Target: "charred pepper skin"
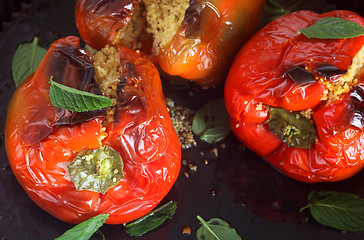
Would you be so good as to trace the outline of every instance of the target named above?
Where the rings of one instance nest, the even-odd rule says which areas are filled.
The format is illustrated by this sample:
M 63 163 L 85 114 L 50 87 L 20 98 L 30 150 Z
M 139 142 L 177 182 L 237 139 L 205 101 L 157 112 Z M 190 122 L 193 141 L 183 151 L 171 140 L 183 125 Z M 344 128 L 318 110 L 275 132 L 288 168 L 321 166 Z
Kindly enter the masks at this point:
M 335 11 L 319 15 L 309 11 L 299 11 L 284 16 L 272 22 L 255 34 L 240 51 L 235 59 L 228 76 L 225 87 L 225 103 L 230 116 L 232 130 L 240 141 L 279 170 L 288 176 L 303 182 L 327 182 L 343 180 L 353 175 L 362 169 L 364 165 L 364 148 L 363 142 L 364 136 L 361 114 L 363 76 L 358 79 L 358 86 L 352 86 L 350 91 L 334 102 L 327 102 L 323 97 L 326 92 L 326 87 L 319 79 L 324 77 L 324 81 L 336 81 L 339 76 L 347 71 L 354 57 L 364 45 L 364 36 L 354 38 L 329 40 L 309 39 L 302 34 L 297 35 L 298 31 L 311 25 L 319 19 L 326 17 L 338 17 L 353 21 L 364 27 L 364 19 L 355 13 L 347 11 Z M 272 132 L 269 125 L 270 107 L 281 108 L 294 112 L 312 111 L 310 120 L 316 132 L 316 139 L 309 148 L 288 147 L 277 135 Z M 302 75 L 306 80 L 302 82 Z
M 173 80 L 183 78 L 191 81 L 203 87 L 209 87 L 218 85 L 224 82 L 233 58 L 244 43 L 257 29 L 263 9 L 266 0 L 192 0 L 181 26 L 169 44 L 165 46 L 157 53 L 151 54 L 154 62 Z M 79 32 L 83 40 L 92 47 L 98 49 L 108 44 L 115 44 L 115 38 L 117 34 L 130 20 L 141 0 L 129 1 L 77 0 L 75 8 L 76 21 Z M 144 46 L 151 46 L 150 40 L 144 39 Z M 141 51 L 150 52 L 149 48 Z
M 171 188 L 178 176 L 180 169 L 181 147 L 173 127 L 163 97 L 158 71 L 148 58 L 141 53 L 121 47 L 119 50 L 121 63 L 124 70 L 122 84 L 118 89 L 118 102 L 113 119 L 106 121 L 104 110 L 78 115 L 52 106 L 49 97 L 49 80 L 52 75 L 56 81 L 79 89 L 97 92 L 97 88 L 92 87 L 92 70 L 86 70 L 90 59 L 84 51 L 79 49 L 79 39 L 75 37 L 68 37 L 54 42 L 34 75 L 29 77 L 15 92 L 9 105 L 6 126 L 6 147 L 10 164 L 17 179 L 32 200 L 46 211 L 63 221 L 71 223 L 79 223 L 96 215 L 110 213 L 107 224 L 119 224 L 132 221 L 147 214 L 164 198 Z M 119 152 L 124 164 L 123 172 L 124 176 L 116 186 L 111 188 L 104 194 L 87 190 L 77 191 L 68 174 L 67 167 L 79 152 L 86 149 L 97 149 L 106 145 Z

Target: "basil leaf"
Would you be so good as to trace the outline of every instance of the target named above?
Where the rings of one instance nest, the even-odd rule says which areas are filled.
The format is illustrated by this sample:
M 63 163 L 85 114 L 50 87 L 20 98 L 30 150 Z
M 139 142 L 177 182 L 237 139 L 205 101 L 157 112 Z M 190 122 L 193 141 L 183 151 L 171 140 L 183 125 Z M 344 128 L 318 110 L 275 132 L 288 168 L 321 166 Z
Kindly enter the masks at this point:
M 298 33 L 303 33 L 306 37 L 310 38 L 327 39 L 343 39 L 356 37 L 364 35 L 364 28 L 358 24 L 354 22 L 340 18 L 334 17 L 327 17 L 319 20 L 308 28 L 301 29 Z
M 202 223 L 202 225 L 197 231 L 197 232 L 196 236 L 197 240 L 206 240 L 204 239 L 213 240 L 242 240 L 242 239 L 238 234 L 235 229 L 230 227 L 228 223 L 218 218 L 213 218 L 211 219 L 207 222 L 203 220 L 200 216 L 197 216 L 198 220 Z
M 107 107 L 112 105 L 112 100 L 106 97 L 79 90 L 65 86 L 56 82 L 51 79 L 49 83 L 51 83 L 50 90 L 50 99 L 53 106 L 71 111 L 82 112 L 100 109 Z
M 109 214 L 101 214 L 87 220 L 75 226 L 69 230 L 64 233 L 64 234 L 54 240 L 87 240 L 105 223 L 109 216 Z
M 131 236 L 140 236 L 156 228 L 162 224 L 167 218 L 171 218 L 174 214 L 176 210 L 177 206 L 177 202 L 171 201 L 166 204 L 154 210 L 148 214 L 141 218 L 137 219 L 137 220 L 126 225 L 125 226 L 127 233 Z
M 43 48 L 38 46 L 38 39 L 36 36 L 31 43 L 20 44 L 17 48 L 12 61 L 12 76 L 16 87 L 18 87 L 25 78 L 32 73 L 36 71 L 41 61 L 46 54 L 47 50 Z
M 229 122 L 229 116 L 226 110 L 223 98 L 209 102 L 197 111 L 194 117 L 192 125 L 192 129 L 193 133 L 199 137 L 200 139 L 205 141 L 209 143 L 213 143 L 218 142 L 222 140 L 229 134 L 231 130 Z
M 344 231 L 356 232 L 357 231 L 364 231 L 364 199 L 354 194 L 345 193 L 330 191 L 311 191 L 308 197 L 308 204 L 300 210 L 302 211 L 309 207 L 312 217 L 321 224 L 327 226 L 338 229 Z

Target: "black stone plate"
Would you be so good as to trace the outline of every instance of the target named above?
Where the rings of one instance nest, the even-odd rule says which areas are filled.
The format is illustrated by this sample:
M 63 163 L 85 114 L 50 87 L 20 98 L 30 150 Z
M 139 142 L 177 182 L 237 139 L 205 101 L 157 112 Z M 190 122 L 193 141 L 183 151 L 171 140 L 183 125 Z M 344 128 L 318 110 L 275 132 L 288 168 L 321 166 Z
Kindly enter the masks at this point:
M 184 151 L 182 159 L 197 166 L 197 171 L 192 171 L 186 166 L 182 167 L 180 177 L 171 191 L 162 202 L 173 200 L 178 203 L 177 211 L 173 218 L 165 222 L 162 226 L 139 238 L 132 238 L 127 235 L 122 225 L 106 225 L 101 228 L 107 239 L 128 239 L 153 240 L 196 239 L 196 231 L 201 226 L 195 216 L 200 215 L 206 220 L 216 216 L 230 223 L 245 240 L 277 239 L 282 240 L 321 240 L 325 239 L 336 240 L 364 240 L 364 232 L 356 233 L 344 233 L 337 230 L 322 226 L 312 219 L 308 211 L 300 213 L 299 209 L 306 204 L 308 193 L 312 190 L 333 190 L 354 193 L 364 197 L 364 171 L 345 181 L 334 183 L 308 184 L 298 182 L 280 174 L 263 160 L 247 149 L 243 149 L 234 135 L 230 134 L 222 144 L 210 145 L 200 142 L 197 146 Z M 15 89 L 11 76 L 11 59 L 18 44 L 31 41 L 34 36 L 39 36 L 41 46 L 47 47 L 58 38 L 70 35 L 78 35 L 74 22 L 73 0 L 35 0 L 31 1 L 23 0 L 20 5 L 14 0 L 0 0 L 0 19 L 3 23 L 0 35 L 0 176 L 0 240 L 23 240 L 54 239 L 73 226 L 58 220 L 42 210 L 30 200 L 13 175 L 7 159 L 4 144 L 4 126 L 8 101 Z M 215 98 L 222 97 L 222 86 L 211 90 L 201 90 L 196 87 L 189 88 L 164 82 L 167 94 L 179 99 L 192 108 L 197 109 L 203 104 Z M 363 0 L 302 0 L 293 10 L 304 9 L 322 12 L 337 9 L 351 9 L 364 16 Z M 294 6 L 297 1 L 281 0 L 281 4 L 286 7 Z M 188 235 L 183 234 L 182 229 L 187 226 L 192 229 L 192 233 Z M 262 20 L 262 26 L 273 17 L 266 14 Z M 217 157 L 212 150 L 217 149 Z M 11 15 L 10 11 L 18 11 Z

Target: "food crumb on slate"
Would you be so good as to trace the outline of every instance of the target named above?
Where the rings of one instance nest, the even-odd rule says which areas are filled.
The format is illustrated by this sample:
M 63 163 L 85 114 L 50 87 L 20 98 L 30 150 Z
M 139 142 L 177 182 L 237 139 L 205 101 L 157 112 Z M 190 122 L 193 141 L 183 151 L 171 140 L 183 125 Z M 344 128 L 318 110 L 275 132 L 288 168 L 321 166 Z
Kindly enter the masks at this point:
M 188 225 L 184 227 L 182 231 L 183 231 L 183 234 L 187 235 L 191 234 L 192 230 L 190 226 L 189 227 Z
M 191 110 L 188 108 L 182 106 L 178 106 L 174 104 L 173 100 L 169 99 L 166 99 L 166 103 L 170 114 L 172 123 L 181 143 L 181 145 L 183 149 L 198 145 L 197 144 L 195 140 L 192 129 L 192 125 L 193 119 L 195 113 Z

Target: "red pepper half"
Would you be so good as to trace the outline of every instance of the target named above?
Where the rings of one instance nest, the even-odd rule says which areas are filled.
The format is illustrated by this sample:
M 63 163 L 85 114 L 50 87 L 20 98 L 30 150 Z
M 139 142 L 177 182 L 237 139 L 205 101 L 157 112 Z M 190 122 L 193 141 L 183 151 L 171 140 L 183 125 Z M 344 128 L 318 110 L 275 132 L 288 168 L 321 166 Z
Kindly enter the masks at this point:
M 182 24 L 170 43 L 153 52 L 153 59 L 167 74 L 191 80 L 201 86 L 207 87 L 218 85 L 224 81 L 233 57 L 246 40 L 256 31 L 264 6 L 265 0 L 192 0 L 189 7 L 186 11 Z M 87 44 L 98 49 L 108 44 L 117 44 L 121 42 L 115 40 L 118 34 L 130 21 L 137 8 L 143 1 L 137 0 L 131 1 L 77 0 L 75 8 L 77 26 L 81 36 Z M 148 47 L 151 43 L 152 39 L 143 35 L 141 41 L 144 42 L 142 49 L 149 53 Z
M 225 94 L 226 106 L 231 118 L 231 126 L 237 137 L 247 146 L 282 172 L 291 177 L 304 182 L 337 181 L 350 177 L 362 169 L 364 164 L 363 100 L 363 78 L 356 76 L 344 86 L 339 82 L 346 76 L 353 70 L 348 70 L 352 63 L 354 58 L 364 45 L 364 36 L 346 39 L 309 39 L 302 34 L 296 34 L 302 29 L 311 25 L 321 18 L 330 17 L 337 17 L 350 20 L 364 26 L 364 19 L 355 13 L 347 11 L 335 11 L 319 15 L 309 11 L 299 11 L 281 17 L 269 24 L 253 36 L 237 55 L 230 70 L 225 87 Z
M 37 71 L 16 90 L 9 105 L 6 126 L 6 147 L 11 167 L 17 179 L 32 200 L 47 212 L 64 221 L 72 223 L 79 223 L 98 214 L 111 214 L 106 223 L 115 224 L 129 222 L 147 214 L 161 201 L 171 188 L 179 174 L 181 149 L 177 136 L 173 128 L 163 97 L 158 71 L 148 58 L 141 53 L 121 47 L 119 49 L 122 77 L 117 86 L 117 103 L 114 107 L 112 117 L 104 110 L 76 113 L 54 107 L 49 98 L 49 81 L 52 75 L 55 81 L 80 90 L 96 93 L 101 92 L 94 80 L 93 55 L 79 48 L 79 39 L 75 37 L 67 37 L 52 44 Z M 102 153 L 92 153 L 101 156 L 119 154 L 124 165 L 121 180 L 111 177 L 112 182 L 117 184 L 102 193 L 91 190 L 82 190 L 85 184 L 77 188 L 71 179 L 70 172 L 74 171 L 75 159 L 89 159 L 95 156 L 81 157 L 86 153 L 98 150 Z M 115 174 L 120 172 L 118 166 L 106 161 L 94 168 L 95 173 Z M 113 172 L 107 172 L 112 164 Z M 78 178 L 79 182 L 85 182 L 83 178 Z M 110 147 L 116 151 L 110 152 Z

